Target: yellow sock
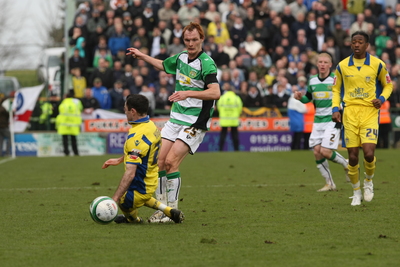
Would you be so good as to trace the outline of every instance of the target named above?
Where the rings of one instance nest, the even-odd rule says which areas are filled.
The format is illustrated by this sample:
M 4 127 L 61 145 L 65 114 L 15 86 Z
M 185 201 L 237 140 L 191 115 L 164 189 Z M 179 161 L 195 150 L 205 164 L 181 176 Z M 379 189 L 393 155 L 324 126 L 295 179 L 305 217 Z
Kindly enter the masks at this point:
M 375 159 L 371 162 L 367 162 L 364 158 L 364 166 L 366 175 L 366 179 L 365 180 L 369 182 L 370 181 L 371 181 L 374 175 L 375 170 L 376 166 L 376 157 L 373 158 Z
M 145 203 L 145 206 L 155 209 L 157 209 L 163 211 L 166 216 L 171 217 L 171 213 L 170 212 L 172 208 L 167 206 L 159 201 L 152 197 L 152 198 Z
M 358 164 L 355 166 L 348 165 L 348 169 L 349 169 L 348 175 L 350 179 L 352 184 L 355 185 L 359 182 L 359 164 Z M 356 187 L 355 189 L 353 185 L 354 190 L 358 190 L 357 189 Z

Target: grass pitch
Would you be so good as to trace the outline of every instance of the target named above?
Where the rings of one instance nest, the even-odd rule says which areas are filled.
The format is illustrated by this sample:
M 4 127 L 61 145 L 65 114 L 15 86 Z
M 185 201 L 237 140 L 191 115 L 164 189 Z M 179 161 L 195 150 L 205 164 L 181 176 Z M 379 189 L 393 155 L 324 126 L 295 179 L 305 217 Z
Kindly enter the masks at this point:
M 357 207 L 350 206 L 352 191 L 351 185 L 345 182 L 344 171 L 336 164 L 329 162 L 339 191 L 322 193 L 315 192 L 325 184 L 316 167 L 312 152 L 308 151 L 261 153 L 200 153 L 186 158 L 181 167 L 182 183 L 179 208 L 184 211 L 186 218 L 183 224 L 99 225 L 92 221 L 89 214 L 89 204 L 95 198 L 102 195 L 112 196 L 123 173 L 123 165 L 102 170 L 102 163 L 113 155 L 90 157 L 19 158 L 0 164 L 0 197 L 1 201 L 0 232 L 0 266 L 9 266 L 207 266 L 398 266 L 400 261 L 400 235 L 398 150 L 377 150 L 377 169 L 374 181 L 376 198 Z M 153 211 L 143 206 L 138 213 L 146 219 Z

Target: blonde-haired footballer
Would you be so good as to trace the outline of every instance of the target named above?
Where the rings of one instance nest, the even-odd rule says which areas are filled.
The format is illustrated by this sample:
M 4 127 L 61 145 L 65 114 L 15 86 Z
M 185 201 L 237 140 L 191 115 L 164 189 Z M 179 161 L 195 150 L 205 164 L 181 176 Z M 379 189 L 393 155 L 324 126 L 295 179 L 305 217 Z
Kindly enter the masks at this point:
M 331 113 L 332 99 L 332 87 L 334 80 L 334 76 L 331 72 L 332 63 L 332 59 L 330 55 L 326 53 L 322 53 L 318 55 L 317 60 L 318 74 L 310 77 L 307 88 L 307 92 L 303 97 L 300 91 L 295 91 L 294 94 L 295 99 L 299 100 L 303 103 L 307 103 L 313 101 L 316 108 L 312 132 L 309 139 L 309 147 L 312 147 L 316 161 L 317 167 L 325 180 L 325 186 L 316 191 L 320 192 L 336 190 L 336 186 L 333 180 L 327 159 L 335 163 L 342 165 L 345 170 L 347 177 L 347 160 L 339 153 L 335 151 L 338 147 L 340 138 L 341 127 L 341 123 L 336 123 L 332 121 Z
M 335 72 L 335 83 L 333 87 L 332 114 L 332 119 L 336 122 L 342 121 L 339 111 L 339 106 L 342 101 L 343 109 L 344 140 L 347 148 L 349 157 L 348 174 L 353 187 L 352 206 L 360 205 L 363 198 L 368 202 L 372 200 L 374 196 L 372 177 L 374 177 L 376 159 L 374 155 L 377 142 L 379 123 L 379 109 L 383 103 L 388 99 L 393 89 L 392 83 L 384 62 L 378 58 L 373 56 L 366 52 L 369 45 L 369 37 L 367 33 L 363 31 L 357 31 L 351 35 L 352 42 L 351 46 L 353 54 L 341 61 L 338 65 Z M 365 172 L 364 187 L 364 195 L 362 196 L 359 177 L 359 149 L 361 145 L 364 155 L 364 168 Z

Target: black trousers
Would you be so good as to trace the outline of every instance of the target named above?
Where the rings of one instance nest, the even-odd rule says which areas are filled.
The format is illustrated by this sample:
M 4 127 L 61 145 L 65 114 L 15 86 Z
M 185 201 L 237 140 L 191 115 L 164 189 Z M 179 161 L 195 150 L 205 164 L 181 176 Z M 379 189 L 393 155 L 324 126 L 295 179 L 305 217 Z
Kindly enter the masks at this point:
M 220 134 L 219 147 L 220 151 L 223 151 L 223 149 L 225 142 L 228 130 L 228 128 L 231 128 L 231 136 L 233 141 L 234 149 L 235 151 L 239 151 L 239 140 L 238 127 L 222 127 Z
M 70 153 L 69 148 L 69 136 L 71 139 L 72 149 L 74 153 L 74 155 L 78 156 L 79 155 L 78 150 L 77 143 L 77 139 L 75 135 L 62 135 L 63 143 L 64 153 L 67 157 Z

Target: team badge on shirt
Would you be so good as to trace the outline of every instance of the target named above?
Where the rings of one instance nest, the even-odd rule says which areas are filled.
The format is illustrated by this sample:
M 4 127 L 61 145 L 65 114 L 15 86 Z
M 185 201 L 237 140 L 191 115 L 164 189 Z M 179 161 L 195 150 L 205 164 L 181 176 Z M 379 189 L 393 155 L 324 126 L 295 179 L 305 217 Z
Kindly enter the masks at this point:
M 141 152 L 141 150 L 136 149 L 132 149 L 130 153 L 129 151 L 128 154 L 130 158 L 131 159 L 136 160 L 139 156 Z
M 135 144 L 137 147 L 140 143 L 140 141 L 139 140 L 135 140 Z
M 189 77 L 194 78 L 197 74 L 198 73 L 194 70 L 191 70 L 189 73 Z
M 365 80 L 366 80 L 367 84 L 368 83 L 371 81 L 371 77 L 369 76 L 367 76 Z

